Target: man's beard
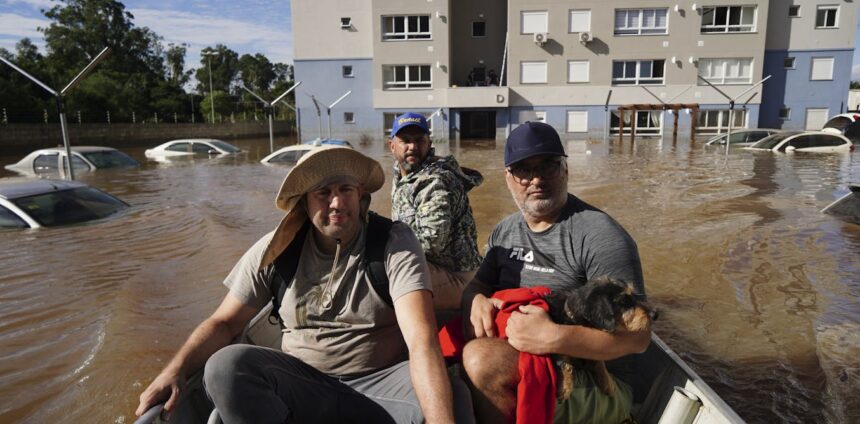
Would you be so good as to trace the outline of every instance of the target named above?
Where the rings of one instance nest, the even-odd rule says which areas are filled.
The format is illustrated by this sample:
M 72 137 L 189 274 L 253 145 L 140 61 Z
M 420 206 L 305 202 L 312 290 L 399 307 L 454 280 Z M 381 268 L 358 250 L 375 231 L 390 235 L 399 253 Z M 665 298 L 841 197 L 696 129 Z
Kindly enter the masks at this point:
M 566 197 L 566 193 L 560 193 L 549 198 L 539 199 L 529 199 L 527 195 L 521 203 L 514 195 L 513 197 L 516 204 L 521 211 L 523 213 L 531 217 L 538 218 L 544 217 L 553 214 L 562 208 Z

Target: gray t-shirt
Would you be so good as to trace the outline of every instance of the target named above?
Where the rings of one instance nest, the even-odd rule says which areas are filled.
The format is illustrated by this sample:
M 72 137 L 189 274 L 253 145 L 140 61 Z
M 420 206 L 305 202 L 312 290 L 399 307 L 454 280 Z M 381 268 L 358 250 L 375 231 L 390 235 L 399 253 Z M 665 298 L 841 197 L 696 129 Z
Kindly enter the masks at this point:
M 486 256 L 476 276 L 482 282 L 492 287 L 495 291 L 519 287 L 548 286 L 551 290 L 572 289 L 583 285 L 589 280 L 603 275 L 625 280 L 633 284 L 638 294 L 644 296 L 645 292 L 640 261 L 636 244 L 626 231 L 609 215 L 569 194 L 564 210 L 556 223 L 548 229 L 540 232 L 530 230 L 521 213 L 512 214 L 497 225 L 489 238 Z
M 327 286 L 335 257 L 324 253 L 318 247 L 310 230 L 304 242 L 300 261 L 293 280 L 289 284 L 279 312 L 285 326 L 282 338 L 282 350 L 327 374 L 339 376 L 359 376 L 391 366 L 408 358 L 408 353 L 393 310 L 374 290 L 368 277 L 360 265 L 364 252 L 366 227 L 362 227 L 358 236 L 348 246 L 342 246 L 331 284 Z M 385 252 L 385 265 L 392 301 L 415 290 L 431 290 L 427 266 L 420 244 L 412 231 L 404 224 L 395 222 L 391 229 Z M 223 283 L 230 289 L 230 294 L 245 304 L 260 309 L 272 300 L 268 274 L 273 271 L 273 264 L 257 272 L 262 256 L 273 234 L 269 233 L 248 250 Z M 326 309 L 324 300 L 326 291 L 331 294 L 330 307 Z

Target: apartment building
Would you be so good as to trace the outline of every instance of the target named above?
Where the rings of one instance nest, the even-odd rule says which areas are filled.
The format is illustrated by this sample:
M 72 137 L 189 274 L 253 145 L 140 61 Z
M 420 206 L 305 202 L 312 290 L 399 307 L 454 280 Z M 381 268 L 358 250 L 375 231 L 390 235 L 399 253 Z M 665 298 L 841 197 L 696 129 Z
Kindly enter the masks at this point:
M 617 107 L 634 104 L 658 108 L 664 104 L 696 105 L 679 111 L 641 110 L 624 118 L 625 132 L 634 124 L 637 134 L 658 135 L 671 130 L 676 118 L 683 134 L 695 123 L 698 133 L 724 132 L 729 122 L 729 98 L 734 98 L 733 127 L 818 128 L 825 118 L 846 108 L 856 28 L 857 3 L 849 0 L 722 0 L 710 2 L 646 0 L 364 0 L 291 1 L 296 80 L 302 81 L 297 98 L 303 137 L 327 136 L 329 119 L 333 137 L 378 139 L 389 131 L 394 116 L 407 110 L 431 116 L 434 137 L 502 138 L 515 126 L 530 119 L 548 122 L 569 138 L 602 137 L 607 124 L 614 133 L 621 125 Z M 762 86 L 755 85 L 766 76 L 771 76 Z

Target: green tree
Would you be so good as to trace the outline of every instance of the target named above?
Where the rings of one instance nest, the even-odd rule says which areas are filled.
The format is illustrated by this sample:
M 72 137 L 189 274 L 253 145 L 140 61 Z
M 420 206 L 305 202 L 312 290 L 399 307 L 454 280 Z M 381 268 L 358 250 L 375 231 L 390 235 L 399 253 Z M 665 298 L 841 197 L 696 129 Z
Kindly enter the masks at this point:
M 41 122 L 43 118 L 43 110 L 47 108 L 55 114 L 55 107 L 50 94 L 22 75 L 3 64 L 0 65 L 0 108 L 6 108 L 7 116 L 10 122 Z M 44 58 L 29 38 L 23 38 L 16 45 L 16 53 L 14 54 L 2 48 L 1 55 L 43 82 L 49 82 L 48 75 L 43 68 Z
M 223 91 L 217 90 L 212 93 L 211 98 L 214 98 L 214 102 L 216 122 L 218 118 L 218 115 L 225 116 L 230 114 L 233 110 L 233 101 L 231 97 Z M 201 113 L 208 123 L 210 121 L 211 111 L 211 104 L 210 95 L 206 94 L 200 102 L 199 106 Z
M 241 56 L 238 63 L 239 69 L 239 77 L 242 83 L 250 89 L 259 93 L 268 93 L 272 84 L 276 77 L 273 64 L 266 57 L 259 53 L 252 55 L 246 54 Z
M 854 90 L 855 89 L 860 89 L 860 81 L 851 81 L 850 84 L 850 89 Z
M 192 71 L 185 71 L 185 58 L 187 51 L 187 44 L 184 43 L 177 45 L 170 43 L 165 53 L 165 57 L 167 72 L 166 77 L 172 85 L 182 87 L 189 81 Z
M 209 62 L 211 59 L 212 81 L 212 89 L 219 90 L 229 93 L 238 72 L 238 54 L 224 45 L 220 44 L 213 48 L 209 47 L 205 48 L 201 51 L 201 66 L 196 70 L 195 75 L 198 82 L 197 89 L 198 93 L 206 96 L 210 92 L 209 81 Z M 204 54 L 214 52 L 216 55 L 208 57 Z

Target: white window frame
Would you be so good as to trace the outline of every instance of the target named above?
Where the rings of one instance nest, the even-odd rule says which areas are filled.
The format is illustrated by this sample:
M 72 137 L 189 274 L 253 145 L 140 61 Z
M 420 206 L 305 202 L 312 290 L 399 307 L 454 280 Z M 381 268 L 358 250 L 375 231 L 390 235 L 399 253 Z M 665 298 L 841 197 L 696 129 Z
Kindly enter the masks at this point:
M 432 67 L 428 64 L 412 64 L 408 65 L 383 65 L 383 90 L 405 90 L 428 89 L 432 89 Z M 429 79 L 423 81 L 420 77 L 421 69 L 426 67 Z M 419 78 L 415 80 L 411 79 L 412 70 L 417 68 Z M 398 78 L 398 69 L 403 68 L 403 78 Z M 386 79 L 389 77 L 394 77 L 389 80 Z
M 354 67 L 351 65 L 342 65 L 342 76 L 345 78 L 354 78 L 355 74 L 354 73 Z M 347 70 L 348 68 L 349 72 L 347 74 Z
M 744 85 L 752 83 L 753 67 L 753 58 L 700 58 L 698 65 L 699 75 L 715 85 Z M 749 75 L 741 75 L 740 72 L 745 66 L 749 71 Z M 705 85 L 700 80 L 699 85 Z
M 705 114 L 705 124 L 700 124 L 700 116 L 695 117 L 697 124 L 697 133 L 706 134 L 721 134 L 727 132 L 729 120 L 730 109 L 699 109 L 699 114 Z M 735 121 L 732 126 L 732 129 L 747 128 L 747 121 L 748 115 L 744 109 L 734 109 L 734 115 Z M 716 126 L 711 126 L 707 125 L 707 115 L 716 114 Z
M 432 20 L 429 15 L 387 15 L 382 17 L 382 24 L 381 28 L 383 41 L 401 41 L 424 40 L 432 40 Z M 418 19 L 417 25 L 418 27 L 417 31 L 409 31 L 409 20 L 412 18 Z M 421 30 L 422 18 L 426 19 L 427 23 L 426 31 Z M 397 22 L 401 20 L 402 31 L 397 31 Z M 387 25 L 390 21 L 390 31 L 386 30 Z
M 835 61 L 835 57 L 814 57 L 811 59 L 810 74 L 810 81 L 832 81 L 834 72 Z M 816 77 L 816 64 L 823 64 L 829 62 L 829 74 L 826 78 L 822 77 Z M 825 66 L 823 65 L 817 65 L 820 66 Z
M 574 33 L 591 32 L 591 9 L 570 9 L 568 19 L 568 33 Z M 586 16 L 583 28 L 574 28 L 574 16 Z
M 341 17 L 340 20 L 341 21 L 340 28 L 343 29 L 348 29 L 352 27 L 352 21 L 351 17 Z
M 588 132 L 588 111 L 574 110 L 567 110 L 566 131 L 568 133 L 581 133 Z M 583 126 L 575 127 L 571 124 L 579 123 Z M 572 118 L 579 116 L 578 117 L 577 122 L 572 122 Z
M 788 56 L 784 58 L 784 69 L 796 69 L 796 64 L 797 58 L 795 57 Z M 786 61 L 790 59 L 791 60 L 791 64 L 790 66 L 786 66 Z
M 590 81 L 590 62 L 587 60 L 569 60 L 568 62 L 567 83 L 586 83 Z M 579 79 L 574 79 L 575 74 L 573 65 L 584 65 L 584 77 Z
M 816 108 L 806 108 L 805 115 L 804 130 L 820 130 L 827 121 L 829 114 L 829 108 Z M 820 125 L 810 125 L 810 112 L 814 112 L 821 113 L 823 117 Z
M 626 117 L 634 119 L 638 121 L 638 115 L 647 114 L 649 118 L 656 114 L 658 117 L 658 122 L 657 126 L 652 125 L 652 119 L 647 119 L 648 125 L 643 127 L 638 125 L 636 127 L 636 135 L 654 135 L 658 136 L 662 135 L 663 130 L 663 126 L 665 115 L 663 110 L 637 110 L 634 117 L 629 110 L 624 112 Z M 610 120 L 610 134 L 618 134 L 620 128 L 617 123 L 613 124 L 613 120 L 620 122 L 620 114 L 618 109 L 611 111 L 612 118 Z M 630 134 L 632 126 L 632 121 L 624 125 L 624 134 Z
M 547 61 L 520 61 L 520 84 L 547 84 Z M 532 80 L 526 81 L 525 77 L 526 75 L 525 70 L 527 66 L 537 66 L 542 64 L 543 72 L 543 76 L 542 80 Z
M 541 11 L 521 11 L 520 14 L 521 17 L 520 22 L 520 33 L 525 34 L 544 33 L 548 32 L 548 11 L 545 10 Z M 526 28 L 526 17 L 532 17 L 537 18 L 541 16 L 542 15 L 543 19 L 542 26 L 539 24 L 540 28 Z
M 615 9 L 614 34 L 616 36 L 658 35 L 668 35 L 669 15 L 667 8 L 642 8 L 640 9 Z M 653 14 L 654 25 L 646 27 L 645 18 L 648 11 Z M 657 26 L 657 16 L 658 12 L 664 13 L 665 26 Z M 619 27 L 619 16 L 624 14 L 624 26 Z
M 702 13 L 701 34 L 722 33 L 749 33 L 756 32 L 758 9 L 755 5 L 734 5 L 730 6 L 703 6 Z M 725 24 L 716 24 L 716 16 L 720 9 L 726 9 L 726 20 Z M 752 24 L 742 24 L 744 15 L 752 9 Z M 740 13 L 739 24 L 730 24 L 731 17 L 735 13 Z M 712 23 L 706 24 L 704 20 L 709 10 L 712 11 Z
M 347 124 L 354 124 L 356 123 L 355 116 L 354 112 L 344 112 L 343 115 L 344 123 Z
M 612 85 L 617 85 L 621 86 L 628 85 L 653 85 L 657 86 L 661 85 L 665 85 L 665 59 L 648 59 L 646 60 L 635 60 L 613 61 L 612 64 Z M 662 62 L 663 71 L 659 81 L 658 81 L 653 77 L 654 69 L 655 69 L 654 62 Z M 642 76 L 643 68 L 642 64 L 646 62 L 652 62 L 651 67 L 652 70 L 651 77 L 646 77 Z M 624 63 L 624 75 L 617 78 L 614 72 L 616 63 Z M 634 75 L 632 77 L 627 75 L 626 72 L 629 63 L 635 63 Z M 643 80 L 648 80 L 647 82 L 643 82 Z
M 535 117 L 535 121 L 537 122 L 546 123 L 546 111 L 534 111 Z
M 839 27 L 839 18 L 840 6 L 838 5 L 831 4 L 827 5 L 819 5 L 816 7 L 815 26 L 816 29 L 835 29 Z M 833 21 L 833 25 L 831 26 L 826 25 L 826 16 L 832 12 L 834 14 Z M 818 25 L 818 20 L 819 16 L 823 11 L 825 14 L 825 24 L 821 26 Z

